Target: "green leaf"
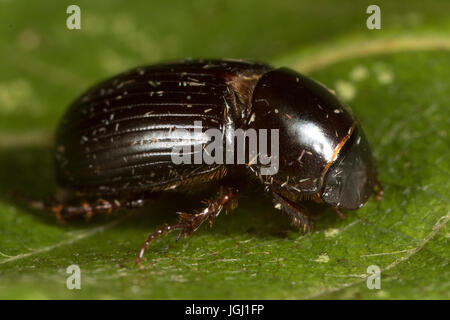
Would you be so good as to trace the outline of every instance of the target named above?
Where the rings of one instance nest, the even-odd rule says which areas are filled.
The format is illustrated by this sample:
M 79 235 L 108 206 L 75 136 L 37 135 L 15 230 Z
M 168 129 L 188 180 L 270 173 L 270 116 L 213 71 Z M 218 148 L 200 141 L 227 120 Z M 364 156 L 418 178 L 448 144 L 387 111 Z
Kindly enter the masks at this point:
M 0 11 L 1 66 L 0 87 L 0 298 L 25 299 L 71 298 L 236 299 L 290 299 L 351 298 L 374 299 L 428 298 L 449 299 L 449 216 L 450 111 L 448 101 L 450 94 L 450 26 L 446 15 L 450 10 L 448 1 L 435 1 L 422 5 L 421 1 L 408 2 L 408 10 L 390 1 L 381 1 L 382 30 L 368 31 L 365 27 L 365 9 L 369 3 L 357 2 L 348 4 L 326 1 L 301 4 L 296 1 L 275 1 L 262 6 L 259 1 L 214 1 L 206 0 L 187 5 L 187 1 L 132 4 L 108 2 L 108 6 L 81 0 L 82 30 L 70 31 L 65 28 L 65 8 L 72 3 L 2 1 Z M 306 73 L 333 89 L 353 110 L 362 124 L 377 158 L 386 196 L 380 203 L 372 199 L 361 210 L 346 213 L 346 220 L 339 220 L 328 208 L 317 208 L 314 231 L 303 236 L 290 227 L 288 219 L 273 208 L 270 200 L 255 192 L 241 199 L 239 208 L 228 215 L 219 217 L 212 228 L 204 226 L 190 238 L 178 241 L 171 235 L 156 242 L 147 253 L 141 270 L 133 264 L 138 248 L 147 235 L 163 223 L 176 221 L 176 211 L 199 208 L 201 197 L 165 196 L 149 207 L 127 213 L 121 212 L 108 217 L 97 217 L 90 223 L 59 224 L 52 215 L 27 209 L 8 199 L 7 192 L 16 189 L 39 199 L 49 196 L 56 190 L 51 159 L 51 133 L 66 106 L 84 89 L 102 78 L 132 66 L 185 56 L 253 58 L 291 67 Z M 74 263 L 81 268 L 81 290 L 68 290 L 66 268 Z M 377 265 L 381 270 L 381 290 L 369 290 L 366 284 L 370 265 Z

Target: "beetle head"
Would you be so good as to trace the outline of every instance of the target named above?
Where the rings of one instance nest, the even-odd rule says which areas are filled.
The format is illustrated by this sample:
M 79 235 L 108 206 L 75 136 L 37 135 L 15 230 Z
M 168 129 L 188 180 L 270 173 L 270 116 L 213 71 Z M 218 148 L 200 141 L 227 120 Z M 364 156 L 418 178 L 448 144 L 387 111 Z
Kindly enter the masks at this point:
M 324 202 L 338 208 L 348 210 L 352 210 L 360 208 L 368 199 L 372 193 L 377 182 L 377 172 L 376 165 L 366 138 L 361 128 L 357 125 L 355 129 L 340 151 L 337 157 L 329 168 L 324 178 L 323 184 L 322 199 Z

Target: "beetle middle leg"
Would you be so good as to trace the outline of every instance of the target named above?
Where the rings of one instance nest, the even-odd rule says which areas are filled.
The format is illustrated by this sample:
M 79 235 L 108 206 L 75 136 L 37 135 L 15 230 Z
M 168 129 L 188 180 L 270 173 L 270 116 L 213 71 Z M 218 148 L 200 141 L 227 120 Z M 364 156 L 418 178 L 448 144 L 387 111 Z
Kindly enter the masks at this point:
M 217 218 L 224 207 L 227 210 L 236 208 L 236 198 L 239 191 L 235 188 L 220 187 L 221 188 L 217 197 L 209 201 L 205 201 L 206 207 L 201 211 L 193 214 L 183 213 L 179 213 L 179 218 L 177 223 L 170 225 L 166 225 L 158 229 L 149 235 L 143 244 L 136 259 L 136 263 L 140 264 L 145 251 L 151 242 L 157 238 L 176 230 L 180 231 L 177 237 L 177 241 L 182 236 L 188 237 L 199 228 L 204 222 L 208 220 L 211 226 L 216 216 Z
M 281 206 L 281 210 L 286 213 L 291 217 L 294 226 L 302 230 L 304 234 L 311 230 L 311 223 L 309 218 L 309 214 L 306 208 L 297 204 L 295 204 L 276 192 L 273 192 L 273 199 L 276 204 Z

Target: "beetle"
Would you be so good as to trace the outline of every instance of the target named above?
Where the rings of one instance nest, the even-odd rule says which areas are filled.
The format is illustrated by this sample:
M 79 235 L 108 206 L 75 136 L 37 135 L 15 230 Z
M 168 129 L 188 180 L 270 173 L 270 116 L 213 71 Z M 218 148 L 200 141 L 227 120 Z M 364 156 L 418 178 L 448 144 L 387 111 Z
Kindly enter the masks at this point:
M 376 163 L 362 128 L 348 108 L 341 103 L 332 92 L 323 85 L 301 74 L 286 68 L 275 68 L 267 64 L 238 60 L 184 60 L 136 68 L 113 77 L 91 88 L 74 101 L 63 117 L 57 130 L 54 156 L 57 181 L 65 197 L 48 206 L 62 222 L 80 216 L 90 217 L 96 213 L 143 206 L 157 193 L 173 191 L 182 192 L 218 188 L 217 196 L 207 202 L 202 210 L 192 214 L 181 213 L 177 223 L 163 226 L 149 235 L 142 246 L 136 261 L 140 262 L 147 247 L 155 238 L 176 230 L 180 232 L 178 237 L 191 235 L 204 221 L 213 221 L 224 208 L 233 210 L 244 179 L 254 180 L 261 184 L 274 201 L 275 207 L 287 213 L 294 224 L 305 232 L 310 229 L 310 215 L 301 202 L 311 200 L 331 206 L 342 217 L 341 210 L 354 210 L 360 208 L 378 188 L 377 198 L 381 198 L 382 188 L 378 180 Z M 204 134 L 186 135 L 195 129 L 195 121 L 201 121 L 203 129 L 218 129 L 226 138 L 238 129 L 276 129 L 279 134 L 279 168 L 275 174 L 261 175 L 262 164 L 249 162 L 244 164 L 192 163 L 173 164 L 174 146 L 204 147 L 208 139 Z

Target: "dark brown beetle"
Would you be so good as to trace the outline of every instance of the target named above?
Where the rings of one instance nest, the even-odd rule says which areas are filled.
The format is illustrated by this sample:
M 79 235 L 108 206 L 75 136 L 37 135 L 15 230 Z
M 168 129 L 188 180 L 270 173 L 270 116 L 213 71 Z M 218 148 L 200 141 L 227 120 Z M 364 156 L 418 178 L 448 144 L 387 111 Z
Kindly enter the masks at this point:
M 175 230 L 180 230 L 180 235 L 190 235 L 206 220 L 212 221 L 224 207 L 229 208 L 236 196 L 245 173 L 261 182 L 272 197 L 276 206 L 289 214 L 295 224 L 305 231 L 310 227 L 308 214 L 300 203 L 306 199 L 330 205 L 340 214 L 338 209 L 353 210 L 362 206 L 369 198 L 378 182 L 376 165 L 363 131 L 349 112 L 326 87 L 300 74 L 285 68 L 275 69 L 267 65 L 235 60 L 189 60 L 139 68 L 120 74 L 90 89 L 73 103 L 63 118 L 56 136 L 55 160 L 58 182 L 67 196 L 51 208 L 61 220 L 120 209 L 142 206 L 156 192 L 172 190 L 179 191 L 193 190 L 197 187 L 217 187 L 219 191 L 216 199 L 209 201 L 203 210 L 195 214 L 181 214 L 178 223 L 162 227 L 148 237 L 141 249 L 137 261 L 141 260 L 145 249 L 154 238 Z M 201 121 L 204 130 L 216 128 L 226 137 L 237 129 L 279 129 L 279 169 L 274 175 L 261 175 L 261 165 L 250 161 L 246 164 L 174 164 L 172 158 L 174 145 L 203 146 L 210 140 L 205 134 L 185 136 L 195 129 L 195 121 Z M 383 193 L 380 185 L 378 197 Z

